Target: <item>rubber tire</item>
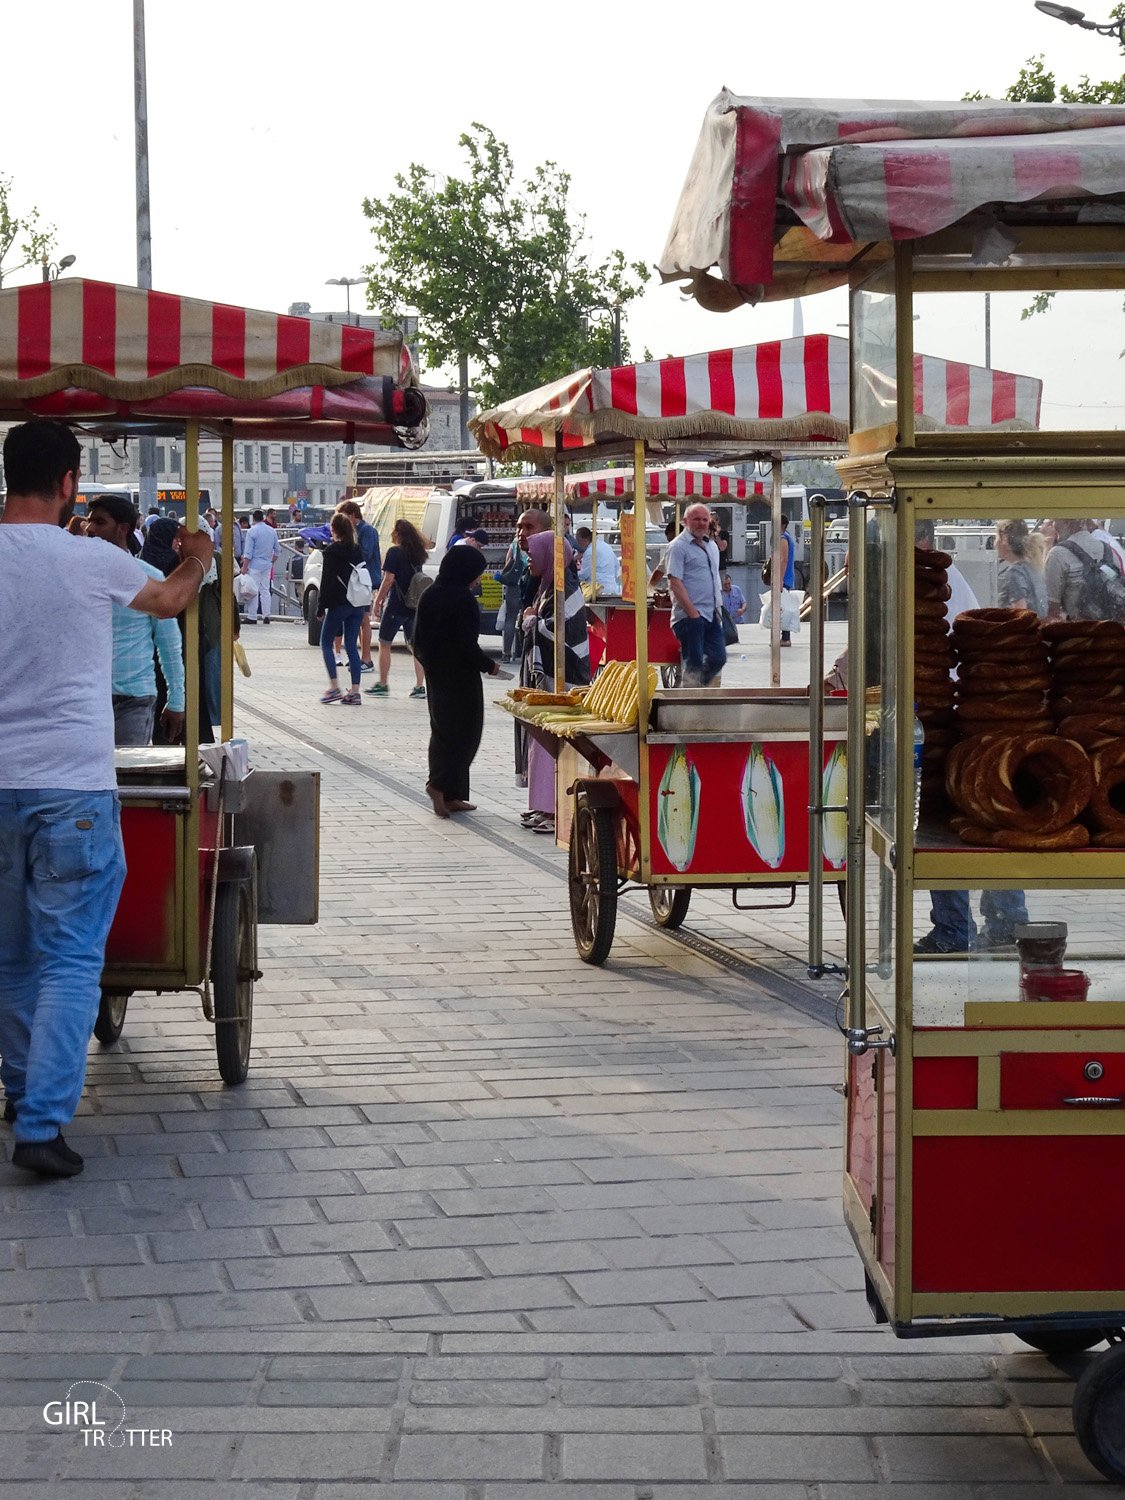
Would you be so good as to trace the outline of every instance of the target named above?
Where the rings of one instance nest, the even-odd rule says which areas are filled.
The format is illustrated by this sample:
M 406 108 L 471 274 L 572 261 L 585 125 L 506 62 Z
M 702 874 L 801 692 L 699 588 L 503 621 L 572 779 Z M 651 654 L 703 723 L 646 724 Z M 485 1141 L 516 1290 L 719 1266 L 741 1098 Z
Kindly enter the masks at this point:
M 615 826 L 612 813 L 606 809 L 591 809 L 583 796 L 576 799 L 569 846 L 568 879 L 572 928 L 579 957 L 586 963 L 597 965 L 603 964 L 612 947 L 617 911 L 617 871 Z
M 318 620 L 319 596 L 319 589 L 313 584 L 303 595 L 302 606 L 307 624 L 307 637 L 309 646 L 318 647 L 320 643 L 322 621 Z
M 685 920 L 690 904 L 692 891 L 690 887 L 650 886 L 648 892 L 652 914 L 657 926 L 665 930 L 674 930 L 679 928 Z
M 1025 1332 L 1018 1335 L 1021 1341 L 1049 1357 L 1064 1358 L 1086 1351 L 1105 1341 L 1106 1331 L 1101 1328 L 1045 1330 L 1039 1332 Z
M 1118 1345 L 1093 1360 L 1083 1372 L 1076 1386 L 1073 1403 L 1074 1429 L 1084 1455 L 1103 1476 L 1119 1484 L 1125 1483 L 1125 1345 Z
M 661 666 L 659 670 L 661 687 L 668 689 L 680 687 L 682 682 L 682 665 L 677 663 Z
M 245 1081 L 248 1073 L 252 1029 L 253 977 L 239 979 L 239 970 L 253 972 L 255 964 L 255 914 L 252 901 L 253 885 L 249 880 L 222 883 L 218 886 L 213 929 L 211 979 L 215 1021 L 215 1044 L 220 1075 L 227 1084 L 236 1085 Z
M 104 1046 L 110 1046 L 118 1040 L 122 1032 L 131 991 L 109 991 L 102 988 L 97 1016 L 93 1029 L 94 1037 Z

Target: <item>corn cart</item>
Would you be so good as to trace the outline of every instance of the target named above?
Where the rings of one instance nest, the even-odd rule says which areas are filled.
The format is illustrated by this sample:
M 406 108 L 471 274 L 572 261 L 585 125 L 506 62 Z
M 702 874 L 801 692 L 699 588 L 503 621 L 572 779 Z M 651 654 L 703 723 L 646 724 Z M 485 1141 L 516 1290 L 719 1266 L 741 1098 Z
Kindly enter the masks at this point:
M 645 539 L 646 505 L 635 505 L 622 530 L 622 605 L 634 629 L 630 660 L 614 659 L 581 705 L 545 704 L 512 697 L 504 704 L 557 760 L 556 838 L 569 852 L 570 907 L 576 947 L 585 962 L 602 963 L 611 949 L 619 893 L 632 885 L 647 889 L 656 924 L 669 930 L 683 924 L 694 887 L 729 888 L 738 909 L 755 909 L 738 892 L 773 888 L 787 891 L 790 906 L 812 867 L 830 885 L 844 881 L 843 800 L 845 713 L 843 702 L 780 686 L 779 611 L 773 613 L 773 686 L 766 689 L 659 689 L 651 658 Z M 633 460 L 625 472 L 631 494 L 649 496 L 648 460 L 716 454 L 769 455 L 775 467 L 774 505 L 780 521 L 780 452 L 841 448 L 846 434 L 844 341 L 812 337 L 601 371 L 585 371 L 477 417 L 471 423 L 483 452 L 490 457 L 555 459 L 556 589 L 561 587 L 567 469 L 617 452 Z M 807 813 L 811 780 L 831 813 L 811 825 Z M 809 763 L 810 725 L 824 722 L 822 757 Z M 574 487 L 590 476 L 570 475 Z
M 984 104 L 824 105 L 721 97 L 713 104 L 661 266 L 713 305 L 850 285 L 853 431 L 843 472 L 850 505 L 849 725 L 845 1215 L 863 1260 L 872 1311 L 902 1336 L 1010 1331 L 1055 1357 L 1112 1345 L 1083 1364 L 1074 1397 L 1074 1428 L 1087 1458 L 1108 1479 L 1125 1482 L 1125 1057 L 1121 892 L 1125 884 L 1125 629 L 1115 566 L 1088 543 L 1089 566 L 1068 567 L 1068 541 L 1125 518 L 1125 440 L 1090 400 L 1085 410 L 1058 358 L 1060 332 L 1088 368 L 1114 370 L 1125 263 L 1125 109 Z M 1066 330 L 1043 327 L 1044 404 L 1060 402 L 1035 433 L 1017 419 L 1015 390 L 959 391 L 970 431 L 916 420 L 915 316 L 985 327 L 1005 292 L 1019 308 L 1039 291 L 1055 293 L 1050 317 L 1082 316 Z M 949 633 L 935 601 L 949 588 L 951 556 L 915 546 L 920 536 L 1021 535 L 1027 518 L 1049 518 L 1056 538 L 1046 566 L 1048 621 L 1017 605 L 958 617 Z M 919 784 L 915 780 L 914 703 L 931 705 Z M 1009 935 L 974 931 L 977 906 L 985 919 L 1006 917 Z M 959 912 L 960 934 L 946 941 L 937 926 L 945 909 Z M 1099 350 L 1098 290 L 1111 347 Z
M 70 423 L 81 436 L 112 442 L 138 436 L 173 436 L 185 441 L 186 528 L 198 528 L 201 434 L 221 481 L 223 534 L 228 551 L 234 524 L 233 445 L 236 439 L 328 439 L 416 446 L 425 439 L 425 405 L 400 337 L 103 283 L 69 279 L 0 291 L 0 417 L 11 422 L 42 415 Z M 118 749 L 116 758 L 127 874 L 108 942 L 95 1035 L 106 1046 L 121 1036 L 130 995 L 137 989 L 198 992 L 205 1021 L 213 1025 L 219 1073 L 227 1084 L 242 1083 L 249 1069 L 258 921 L 310 923 L 317 921 L 319 775 L 307 772 L 250 770 L 247 743 L 233 740 L 233 596 L 229 574 L 221 579 L 221 745 L 205 745 L 197 602 L 185 614 L 186 707 L 183 744 Z

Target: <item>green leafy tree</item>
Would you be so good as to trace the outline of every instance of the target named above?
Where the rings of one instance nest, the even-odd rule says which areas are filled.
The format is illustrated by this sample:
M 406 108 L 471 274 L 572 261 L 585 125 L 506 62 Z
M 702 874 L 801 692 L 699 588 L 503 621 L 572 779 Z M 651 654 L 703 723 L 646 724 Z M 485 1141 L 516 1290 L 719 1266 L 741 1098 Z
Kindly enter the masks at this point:
M 37 208 L 33 207 L 23 216 L 14 213 L 12 205 L 12 178 L 0 174 L 0 286 L 5 276 L 33 264 L 38 265 L 49 258 L 56 244 L 56 231 L 54 226 L 43 222 Z M 5 268 L 5 262 L 15 247 L 24 259 L 18 266 Z
M 373 264 L 366 267 L 369 306 L 389 319 L 407 307 L 418 309 L 421 352 L 430 366 L 451 366 L 467 358 L 481 402 L 487 407 L 581 367 L 612 362 L 614 313 L 636 297 L 649 276 L 643 263 L 629 263 L 618 249 L 596 264 L 587 250 L 585 220 L 569 206 L 570 176 L 551 161 L 539 165 L 525 181 L 518 181 L 510 150 L 485 126 L 475 122 L 459 140 L 468 161 L 464 176 L 440 177 L 418 162 L 396 176 L 394 191 L 362 204 L 375 241 Z M 629 358 L 627 341 L 622 338 L 622 359 Z

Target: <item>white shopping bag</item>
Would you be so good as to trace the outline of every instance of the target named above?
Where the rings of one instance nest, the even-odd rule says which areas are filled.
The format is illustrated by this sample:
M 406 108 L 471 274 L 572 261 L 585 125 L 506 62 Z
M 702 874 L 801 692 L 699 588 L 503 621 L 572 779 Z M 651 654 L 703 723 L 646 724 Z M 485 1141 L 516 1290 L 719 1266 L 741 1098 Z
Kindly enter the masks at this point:
M 798 633 L 801 627 L 800 610 L 804 595 L 800 590 L 780 590 L 780 628 L 782 632 Z M 761 606 L 759 625 L 767 631 L 772 627 L 772 594 L 767 592 L 759 595 Z

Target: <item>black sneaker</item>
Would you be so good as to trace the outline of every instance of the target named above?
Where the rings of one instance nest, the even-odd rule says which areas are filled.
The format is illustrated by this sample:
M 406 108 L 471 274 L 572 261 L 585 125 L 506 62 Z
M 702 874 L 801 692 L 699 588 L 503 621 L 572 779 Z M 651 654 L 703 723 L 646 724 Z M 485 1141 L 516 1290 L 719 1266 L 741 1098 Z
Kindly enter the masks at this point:
M 16 1116 L 16 1109 L 15 1105 L 11 1099 L 6 1098 L 3 1110 L 3 1119 L 5 1123 L 14 1123 Z
M 974 950 L 996 953 L 1014 953 L 1016 949 L 1016 941 L 1014 933 L 995 932 L 985 929 L 977 938 L 974 944 Z
M 68 1147 L 61 1131 L 52 1142 L 19 1142 L 15 1147 L 12 1156 L 13 1165 L 41 1176 L 62 1178 L 73 1177 L 82 1172 L 84 1165 L 82 1156 Z
M 975 939 L 965 943 L 940 936 L 935 928 L 913 944 L 914 955 L 942 956 L 971 953 L 976 945 Z

